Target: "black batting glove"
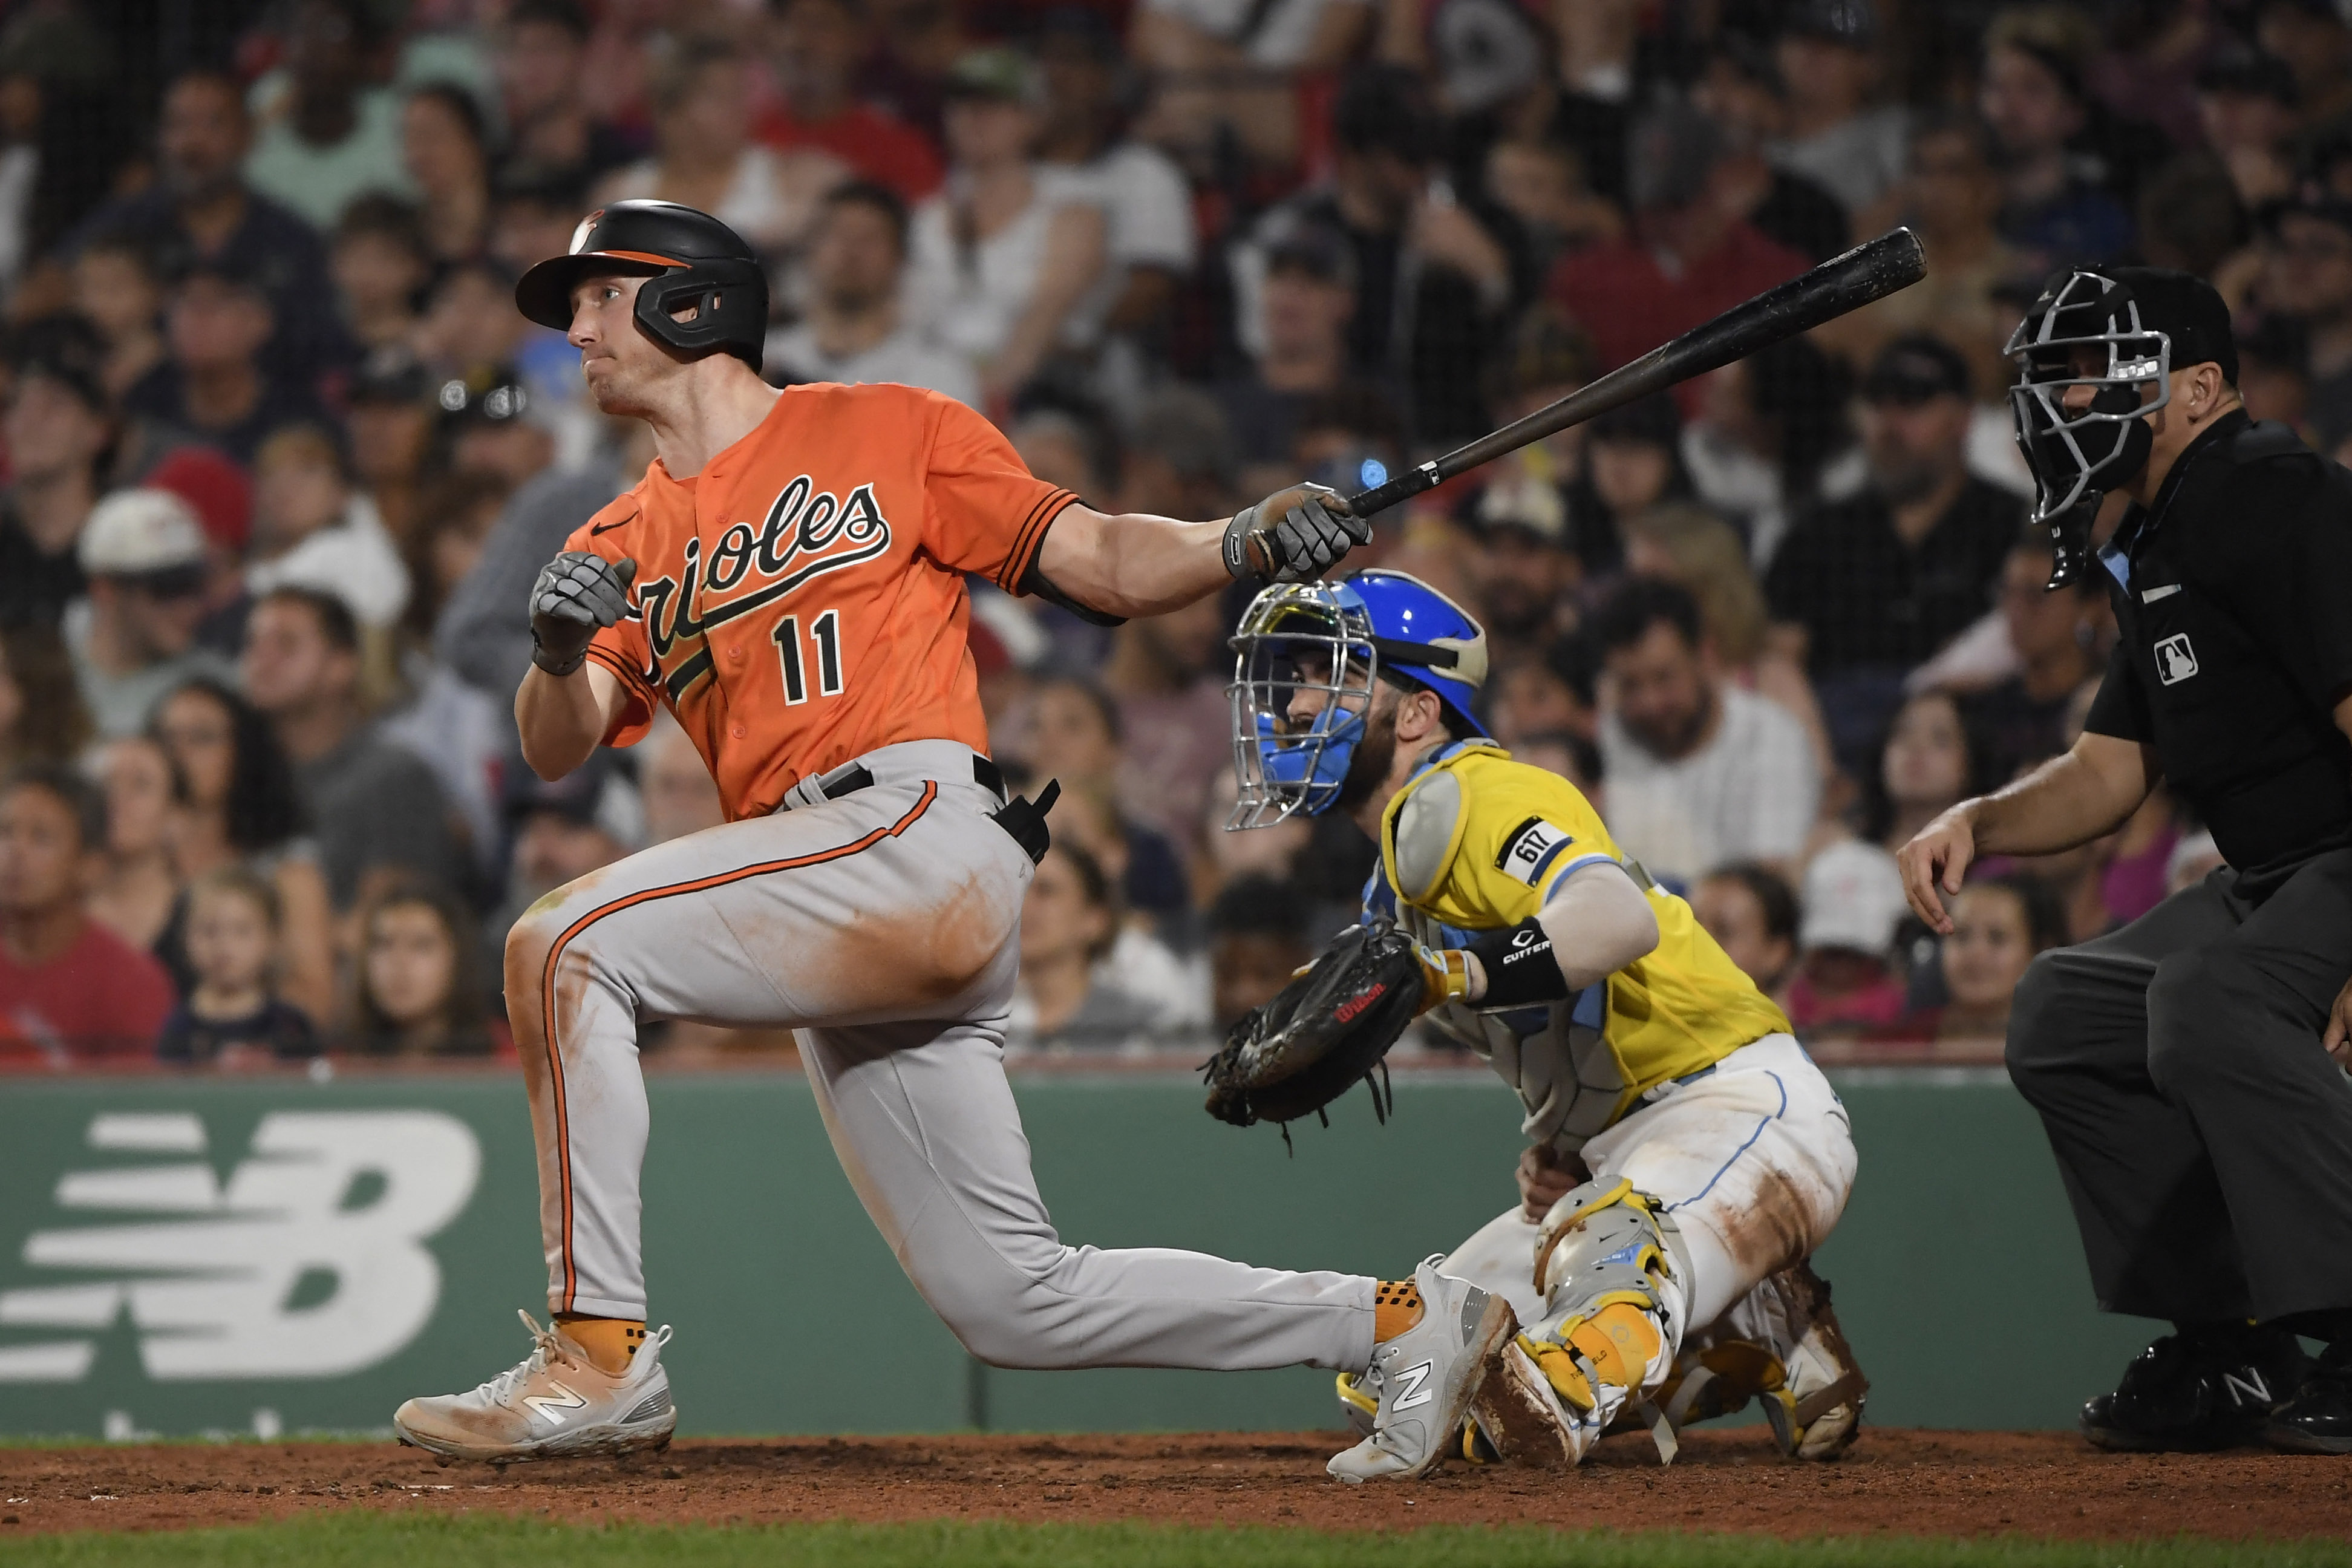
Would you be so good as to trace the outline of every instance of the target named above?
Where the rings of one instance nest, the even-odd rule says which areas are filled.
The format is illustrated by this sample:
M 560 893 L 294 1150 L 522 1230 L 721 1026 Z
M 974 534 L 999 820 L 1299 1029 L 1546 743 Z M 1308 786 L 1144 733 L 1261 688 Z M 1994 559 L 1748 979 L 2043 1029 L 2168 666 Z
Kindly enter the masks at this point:
M 592 552 L 569 550 L 555 556 L 539 574 L 530 598 L 534 664 L 553 676 L 568 676 L 581 666 L 595 631 L 616 624 L 626 612 L 627 594 L 637 566 L 633 558 L 612 562 Z
M 1370 521 L 1351 515 L 1339 502 L 1338 492 L 1322 485 L 1305 482 L 1273 495 L 1235 515 L 1226 528 L 1223 553 L 1228 573 L 1237 579 L 1247 575 L 1261 583 L 1311 581 L 1321 577 L 1352 548 L 1371 542 Z

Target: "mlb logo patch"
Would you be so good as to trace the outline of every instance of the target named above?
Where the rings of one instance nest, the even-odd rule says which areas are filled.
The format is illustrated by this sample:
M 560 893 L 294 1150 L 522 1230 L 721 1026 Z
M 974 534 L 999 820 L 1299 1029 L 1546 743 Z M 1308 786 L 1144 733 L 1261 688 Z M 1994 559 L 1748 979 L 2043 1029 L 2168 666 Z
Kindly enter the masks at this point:
M 2175 634 L 2156 644 L 2154 654 L 2161 682 L 2168 687 L 2196 675 L 2199 667 L 2187 634 Z

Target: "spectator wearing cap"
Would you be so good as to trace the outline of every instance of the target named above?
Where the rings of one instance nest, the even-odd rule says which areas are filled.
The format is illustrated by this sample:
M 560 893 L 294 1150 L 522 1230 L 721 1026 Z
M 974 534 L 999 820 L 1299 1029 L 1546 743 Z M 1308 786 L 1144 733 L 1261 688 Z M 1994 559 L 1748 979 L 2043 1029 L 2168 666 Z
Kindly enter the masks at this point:
M 656 55 L 646 83 L 655 130 L 655 155 L 613 172 L 597 185 L 593 198 L 599 206 L 627 199 L 652 198 L 677 202 L 715 216 L 762 254 L 782 255 L 799 247 L 816 215 L 824 193 L 848 172 L 841 160 L 811 147 L 782 151 L 751 140 L 751 67 L 732 40 L 708 35 L 688 35 Z
M 430 375 L 404 347 L 373 353 L 363 362 L 348 390 L 344 425 L 354 483 L 372 500 L 387 531 L 397 541 L 407 541 L 414 532 L 418 489 L 434 447 L 436 405 Z
M 1779 705 L 1727 681 L 1694 597 L 1678 584 L 1634 576 L 1622 582 L 1595 616 L 1594 632 L 1603 660 L 1601 752 L 1611 795 L 1612 836 L 1654 874 L 1686 885 L 1728 861 L 1755 860 L 1792 868 L 1815 820 L 1822 783 L 1803 724 Z
M 398 619 L 410 594 L 410 578 L 397 546 L 385 530 L 370 497 L 353 487 L 346 456 L 328 431 L 310 426 L 289 426 L 270 436 L 257 454 L 253 537 L 245 580 L 247 592 L 257 598 L 291 586 L 334 596 L 370 631 L 386 630 Z
M 1127 135 L 1122 100 L 1131 95 L 1118 33 L 1102 13 L 1068 6 L 1047 13 L 1035 37 L 1044 118 L 1038 148 L 1039 165 L 1070 194 L 1097 206 L 1105 221 L 1106 268 L 1078 313 L 1110 335 L 1152 333 L 1166 321 L 1179 285 L 1192 274 L 1197 258 L 1192 195 L 1181 172 L 1167 154 Z
M 1303 221 L 1273 237 L 1265 246 L 1250 372 L 1220 384 L 1214 390 L 1234 439 L 1242 489 L 1292 482 L 1291 455 L 1298 410 L 1307 399 L 1333 391 L 1348 378 L 1380 374 L 1354 362 L 1349 331 L 1356 309 L 1353 251 L 1341 233 L 1328 226 Z
M 110 494 L 92 510 L 79 544 L 79 563 L 88 581 L 88 594 L 68 611 L 63 627 L 82 700 L 100 736 L 114 737 L 137 733 L 157 700 L 192 679 L 227 677 L 227 662 L 195 640 L 206 609 L 207 540 L 193 510 L 176 495 L 156 489 L 133 489 Z
M 758 118 L 754 132 L 761 142 L 779 150 L 814 149 L 836 158 L 861 177 L 891 190 L 902 203 L 915 203 L 937 191 L 944 174 L 940 152 L 925 133 L 856 94 L 857 71 L 873 42 L 863 11 L 849 0 L 783 0 L 775 6 L 767 63 L 780 94 Z
M 2300 324 L 2306 335 L 2310 388 L 2306 417 L 2317 450 L 2331 452 L 2352 433 L 2352 200 L 2321 195 L 2277 213 L 2271 226 L 2259 289 L 2263 304 L 2271 311 Z
M 15 366 L 0 423 L 12 472 L 0 494 L 0 630 L 29 624 L 55 625 L 66 605 L 82 591 L 85 581 L 77 546 L 102 484 L 102 471 L 115 429 L 109 398 L 91 371 L 64 356 L 25 360 Z
M 1870 106 L 1878 71 L 1879 28 L 1871 0 L 1801 0 L 1785 14 L 1774 47 L 1774 61 L 1787 93 L 1782 134 L 1770 152 L 1778 166 L 1812 181 L 1829 192 L 1851 216 L 1871 209 L 1902 176 L 1906 125 L 1905 110 L 1897 105 Z
M 261 126 L 245 160 L 245 174 L 255 189 L 295 210 L 318 231 L 331 230 L 352 201 L 372 191 L 407 195 L 412 190 L 402 163 L 401 100 L 393 90 L 372 84 L 385 79 L 393 43 L 370 0 L 300 0 L 289 8 L 283 37 L 284 68 L 257 82 L 253 95 Z
M 272 372 L 261 356 L 273 331 L 270 300 L 254 279 L 220 261 L 199 261 L 183 276 L 173 291 L 165 321 L 170 358 L 134 387 L 123 402 L 126 411 L 183 429 L 249 469 L 260 443 L 273 431 L 290 423 L 327 423 L 326 410 L 306 388 Z
M 0 781 L 0 1058 L 64 1068 L 81 1058 L 146 1056 L 174 1002 L 172 983 L 160 963 L 89 917 L 83 906 L 107 838 L 105 805 L 95 786 L 62 763 L 23 764 Z
M 577 0 L 520 0 L 505 8 L 502 25 L 493 37 L 493 69 L 502 95 L 509 161 L 514 164 L 584 181 L 633 160 L 641 149 L 615 126 L 590 112 L 583 89 L 591 28 L 587 13 Z M 562 250 L 558 247 L 513 261 L 520 267 Z
M 2092 121 L 2083 79 L 2099 44 L 2095 26 L 2082 13 L 2054 5 L 2002 11 L 1988 29 L 1978 104 L 1993 134 L 2003 172 L 2003 204 L 1998 226 L 2001 237 L 2022 256 L 2028 273 L 2041 274 L 2068 262 L 2096 262 L 2123 252 L 2134 237 L 2130 213 L 2105 185 L 2109 173 L 2103 162 L 2075 146 Z
M 1468 562 L 1472 597 L 1489 638 L 1491 661 L 1497 668 L 1535 658 L 1543 647 L 1575 626 L 1575 591 L 1582 580 L 1581 562 L 1570 548 L 1568 501 L 1555 484 L 1506 482 L 1486 485 L 1468 509 L 1468 520 L 1475 544 Z
M 770 379 L 782 382 L 895 383 L 929 388 L 976 407 L 982 394 L 971 362 L 929 342 L 904 319 L 901 302 L 911 221 L 905 204 L 890 187 L 869 181 L 853 181 L 837 186 L 826 195 L 807 253 L 808 310 L 797 324 L 770 332 L 764 366 Z M 832 7 L 838 0 L 812 0 L 818 7 Z
M 69 279 L 73 310 L 94 325 L 105 347 L 98 375 L 110 398 L 120 398 L 166 357 L 161 325 L 163 289 L 152 244 L 128 230 L 114 230 L 90 237 L 72 258 Z
M 1512 226 L 1480 194 L 1454 191 L 1440 169 L 1442 124 L 1426 83 L 1403 67 L 1370 65 L 1355 68 L 1342 81 L 1332 109 L 1332 176 L 1269 210 L 1234 259 L 1244 346 L 1255 350 L 1258 338 L 1256 298 L 1270 246 L 1300 225 L 1317 225 L 1339 234 L 1350 250 L 1355 307 L 1349 327 L 1349 358 L 1361 370 L 1388 372 L 1407 387 L 1415 439 L 1445 446 L 1487 428 L 1477 377 L 1478 355 L 1465 349 L 1486 340 L 1533 290 L 1528 264 L 1498 237 Z
M 2291 144 L 2297 129 L 2298 87 L 2294 70 L 2284 61 L 2243 45 L 2223 47 L 2201 67 L 2197 77 L 2197 100 L 2206 144 L 2225 167 L 2243 209 L 2254 212 L 2290 195 L 2295 184 Z
M 1895 339 L 1878 357 L 1864 384 L 1861 418 L 1869 483 L 1854 499 L 1819 505 L 1799 517 L 1773 559 L 1766 581 L 1768 601 L 1785 644 L 1811 674 L 1838 764 L 1855 779 L 1868 776 L 1875 742 L 1900 700 L 1904 676 L 1983 615 L 2024 519 L 2021 499 L 1968 472 L 1966 452 L 1971 413 L 1967 365 L 1958 353 L 1939 339 L 1916 335 Z
M 452 469 L 493 475 L 512 489 L 523 486 L 551 465 L 559 442 L 541 400 L 510 367 L 493 366 L 467 377 L 445 381 L 435 395 L 441 413 L 437 440 Z
M 1550 299 L 1593 334 L 1602 370 L 1613 369 L 1806 268 L 1806 257 L 1767 237 L 1717 198 L 1715 178 L 1726 149 L 1722 131 L 1685 100 L 1661 99 L 1634 121 L 1628 151 L 1633 226 L 1627 237 L 1568 256 L 1554 268 L 1547 286 Z M 1697 391 L 1681 394 L 1685 413 L 1696 408 Z
M 362 710 L 359 696 L 361 660 L 358 624 L 341 598 L 308 587 L 280 586 L 259 597 L 247 621 L 240 673 L 247 698 L 267 719 L 293 766 L 299 797 L 316 833 L 320 862 L 335 908 L 346 911 L 386 880 L 407 874 L 444 886 L 462 883 L 462 857 L 450 814 L 430 765 L 408 751 L 381 738 Z
M 1891 961 L 1895 939 L 1906 907 L 1900 875 L 1893 857 L 1875 845 L 1851 839 L 1825 847 L 1806 865 L 1801 886 L 1798 973 L 1788 984 L 1786 1006 L 1792 1024 L 1808 1038 L 1880 1031 L 1895 1023 L 1905 1011 L 1906 989 Z
M 342 321 L 360 349 L 370 355 L 398 352 L 416 328 L 419 300 L 435 266 L 415 206 L 397 197 L 378 194 L 359 198 L 347 208 L 332 233 L 330 267 Z
M 157 126 L 156 178 L 148 189 L 101 206 L 70 236 L 64 248 L 71 256 L 102 237 L 126 236 L 147 247 L 160 276 L 172 278 L 200 260 L 255 280 L 269 300 L 273 329 L 265 356 L 274 373 L 307 386 L 322 369 L 345 361 L 349 344 L 337 317 L 320 236 L 303 218 L 247 184 L 240 170 L 252 139 L 242 83 L 226 72 L 201 67 L 176 75 L 163 92 Z
M 1718 38 L 1692 92 L 1692 103 L 1722 131 L 1725 149 L 1717 185 L 1728 207 L 1769 237 L 1819 262 L 1849 247 L 1852 218 L 1840 200 L 1817 180 L 1773 163 L 1769 156 L 1790 121 L 1787 89 L 1773 55 L 1741 34 L 1727 32 Z
M 1106 267 L 1105 226 L 1100 210 L 1043 173 L 1032 157 L 1042 125 L 1039 76 L 1032 61 L 1010 48 L 971 51 L 958 62 L 946 82 L 945 136 L 953 173 L 947 188 L 918 207 L 912 222 L 907 288 L 910 317 L 921 331 L 970 363 L 980 378 L 984 400 L 1009 398 L 1062 343 L 1076 310 Z

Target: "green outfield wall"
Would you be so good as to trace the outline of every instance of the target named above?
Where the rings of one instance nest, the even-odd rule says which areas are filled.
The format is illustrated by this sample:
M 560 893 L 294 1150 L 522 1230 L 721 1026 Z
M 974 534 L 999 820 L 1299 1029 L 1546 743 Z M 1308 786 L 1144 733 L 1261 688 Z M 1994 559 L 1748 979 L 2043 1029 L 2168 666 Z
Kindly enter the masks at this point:
M 531 1143 L 519 1080 L 457 1078 L 0 1080 L 0 1434 L 168 1435 L 383 1430 L 402 1396 L 472 1386 L 528 1351 L 514 1310 L 544 1312 Z M 677 1330 L 667 1353 L 687 1433 L 866 1433 L 946 1430 L 1290 1428 L 1335 1425 L 1328 1374 L 1306 1370 L 1229 1374 L 1163 1372 L 1012 1373 L 978 1368 L 926 1310 L 859 1209 L 798 1076 L 750 1072 L 656 1076 L 645 1198 L 653 1316 Z M 1841 1076 L 1862 1157 L 1855 1199 L 1819 1261 L 1874 1385 L 1870 1415 L 1891 1425 L 2058 1426 L 2147 1340 L 2149 1324 L 2095 1315 L 2062 1192 L 2036 1123 L 1998 1072 L 1881 1069 Z M 1068 1242 L 1201 1247 L 1261 1264 L 1394 1274 L 1457 1241 L 1512 1201 L 1517 1102 L 1491 1078 L 1451 1073 L 1398 1079 L 1396 1114 L 1382 1127 L 1360 1091 L 1323 1128 L 1234 1130 L 1207 1119 L 1192 1079 L 1051 1076 L 1015 1080 L 1043 1191 Z

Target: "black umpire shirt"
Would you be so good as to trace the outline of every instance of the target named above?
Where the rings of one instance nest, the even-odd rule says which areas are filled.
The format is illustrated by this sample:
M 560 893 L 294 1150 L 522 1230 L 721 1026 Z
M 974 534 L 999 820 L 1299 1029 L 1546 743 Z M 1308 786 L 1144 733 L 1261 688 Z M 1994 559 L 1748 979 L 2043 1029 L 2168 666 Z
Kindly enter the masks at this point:
M 2352 690 L 2352 473 L 2310 451 L 2287 426 L 2230 413 L 2185 449 L 2148 509 L 2130 508 L 2101 556 L 2121 634 L 2085 726 L 2089 731 L 2155 746 L 2167 781 L 2206 821 L 2223 857 L 2239 872 L 2260 878 L 2352 842 L 2352 744 L 2333 722 L 2334 706 Z

